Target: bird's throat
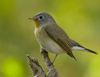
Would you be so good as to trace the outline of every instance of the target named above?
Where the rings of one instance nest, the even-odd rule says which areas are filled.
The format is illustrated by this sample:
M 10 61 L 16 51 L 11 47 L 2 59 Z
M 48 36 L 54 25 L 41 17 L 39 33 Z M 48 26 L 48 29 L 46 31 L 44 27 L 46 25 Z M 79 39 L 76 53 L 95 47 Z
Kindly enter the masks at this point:
M 35 27 L 38 28 L 40 27 L 39 21 L 35 20 L 34 19 L 35 25 Z

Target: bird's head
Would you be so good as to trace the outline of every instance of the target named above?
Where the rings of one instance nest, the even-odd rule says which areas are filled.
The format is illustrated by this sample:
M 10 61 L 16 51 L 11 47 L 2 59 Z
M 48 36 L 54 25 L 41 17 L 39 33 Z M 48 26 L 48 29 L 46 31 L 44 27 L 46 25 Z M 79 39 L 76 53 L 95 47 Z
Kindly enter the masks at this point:
M 51 15 L 47 14 L 49 13 L 42 12 L 42 13 L 37 14 L 31 18 L 28 18 L 34 21 L 36 25 L 36 27 L 46 26 L 44 25 L 55 23 L 55 22 Z

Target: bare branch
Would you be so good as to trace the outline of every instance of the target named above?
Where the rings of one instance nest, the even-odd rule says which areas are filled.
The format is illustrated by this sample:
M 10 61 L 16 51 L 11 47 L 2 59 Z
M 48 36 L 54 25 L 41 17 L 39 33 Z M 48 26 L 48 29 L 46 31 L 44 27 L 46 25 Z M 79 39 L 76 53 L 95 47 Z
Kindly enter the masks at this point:
M 28 55 L 27 57 L 29 61 L 29 64 L 32 70 L 34 77 L 46 77 L 46 75 L 43 70 L 41 66 L 40 66 L 38 62 L 35 58 L 30 58 L 32 57 Z
M 42 50 L 41 53 L 44 59 L 44 61 L 48 70 L 48 74 L 46 76 L 46 74 L 39 63 L 36 59 L 31 57 L 32 56 L 27 56 L 28 60 L 29 60 L 29 64 L 33 72 L 33 76 L 36 77 L 58 77 L 58 74 L 55 68 L 54 67 L 53 63 L 50 61 L 48 54 L 45 50 Z
M 46 66 L 48 70 L 48 77 L 58 77 L 58 74 L 55 68 L 54 67 L 53 63 L 51 62 L 47 52 L 44 50 L 42 50 L 41 53 L 44 59 Z

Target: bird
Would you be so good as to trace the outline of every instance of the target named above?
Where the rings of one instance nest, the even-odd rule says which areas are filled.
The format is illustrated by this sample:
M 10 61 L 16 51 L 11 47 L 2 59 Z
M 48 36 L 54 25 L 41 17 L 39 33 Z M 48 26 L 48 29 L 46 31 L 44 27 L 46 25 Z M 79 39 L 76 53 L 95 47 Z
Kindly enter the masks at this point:
M 57 55 L 63 53 L 65 53 L 71 57 L 76 60 L 76 58 L 73 53 L 74 52 L 71 52 L 75 50 L 80 51 L 80 50 L 90 52 L 94 54 L 96 54 L 98 53 L 85 47 L 81 45 L 69 37 L 67 33 L 65 33 L 65 31 L 57 24 L 55 20 L 49 13 L 45 12 L 41 12 L 39 13 L 38 13 L 31 18 L 28 18 L 34 21 L 35 23 L 35 28 L 34 32 L 36 39 L 38 42 L 40 46 L 40 49 L 43 49 L 47 52 L 51 52 Z

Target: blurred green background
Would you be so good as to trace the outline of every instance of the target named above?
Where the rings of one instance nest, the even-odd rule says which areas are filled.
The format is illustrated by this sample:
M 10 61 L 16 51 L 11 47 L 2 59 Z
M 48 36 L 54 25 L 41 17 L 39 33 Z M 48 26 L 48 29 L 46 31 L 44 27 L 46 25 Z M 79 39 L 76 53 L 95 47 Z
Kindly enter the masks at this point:
M 58 24 L 67 32 L 69 36 L 81 44 L 99 53 L 100 47 L 100 0 L 0 0 L 0 77 L 32 77 L 32 73 L 31 69 L 30 69 L 27 61 L 26 54 L 30 54 L 38 59 L 41 65 L 44 67 L 45 71 L 47 71 L 47 70 L 44 65 L 42 57 L 40 54 L 39 50 L 39 46 L 38 43 L 37 43 L 33 33 L 34 31 L 34 26 L 33 21 L 28 20 L 28 18 L 33 16 L 37 13 L 42 11 L 43 12 L 47 12 L 51 14 L 55 19 Z M 56 60 L 54 65 L 55 65 L 59 74 L 59 77 L 100 77 L 100 55 L 96 55 L 86 52 L 80 51 L 79 53 L 78 51 L 73 54 L 77 57 L 78 61 L 79 62 L 76 62 L 65 54 L 59 55 L 59 56 Z M 55 55 L 50 53 L 50 57 L 52 61 Z

